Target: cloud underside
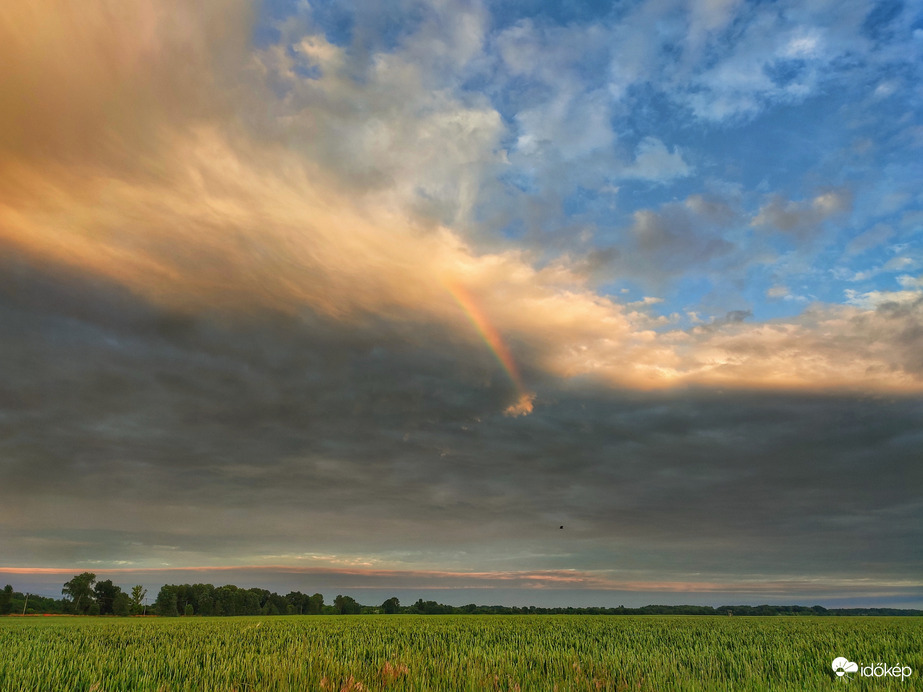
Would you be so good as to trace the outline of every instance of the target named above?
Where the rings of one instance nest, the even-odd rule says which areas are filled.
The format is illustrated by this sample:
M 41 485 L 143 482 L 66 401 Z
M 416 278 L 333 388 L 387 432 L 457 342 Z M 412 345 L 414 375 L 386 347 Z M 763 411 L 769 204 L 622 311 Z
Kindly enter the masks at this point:
M 911 574 L 919 555 L 907 550 L 923 510 L 918 497 L 919 397 L 698 389 L 638 392 L 583 381 L 535 377 L 534 411 L 526 417 L 502 415 L 520 393 L 484 346 L 423 322 L 414 327 L 369 319 L 345 331 L 339 316 L 300 313 L 244 322 L 162 309 L 117 284 L 59 270 L 47 273 L 23 261 L 4 266 L 2 321 L 8 327 L 0 370 L 5 385 L 0 500 L 1 552 L 24 565 L 81 564 L 91 556 L 98 566 L 220 564 L 356 565 L 386 569 L 433 567 L 457 570 L 618 569 L 615 581 L 701 581 L 690 573 L 844 576 Z M 842 545 L 861 546 L 861 561 Z

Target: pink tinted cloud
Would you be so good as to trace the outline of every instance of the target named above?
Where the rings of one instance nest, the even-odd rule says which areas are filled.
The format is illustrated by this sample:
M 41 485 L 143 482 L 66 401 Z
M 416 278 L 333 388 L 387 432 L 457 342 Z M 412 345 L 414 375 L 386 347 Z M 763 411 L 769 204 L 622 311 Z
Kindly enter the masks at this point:
M 596 572 L 573 570 L 500 571 L 393 570 L 323 567 L 300 567 L 284 565 L 218 565 L 220 566 L 89 568 L 85 566 L 65 568 L 0 567 L 0 578 L 14 581 L 29 577 L 51 584 L 85 571 L 92 571 L 100 578 L 110 578 L 117 581 L 162 580 L 168 583 L 185 580 L 240 581 L 259 585 L 261 577 L 266 580 L 281 577 L 303 577 L 312 584 L 323 583 L 331 588 L 451 590 L 456 589 L 576 590 L 676 594 L 728 594 L 776 596 L 783 597 L 789 594 L 825 594 L 838 597 L 853 595 L 882 595 L 920 592 L 923 581 L 910 579 L 806 578 L 798 577 L 765 579 L 755 578 L 742 579 L 730 577 L 718 580 L 667 580 L 625 579 L 612 572 Z

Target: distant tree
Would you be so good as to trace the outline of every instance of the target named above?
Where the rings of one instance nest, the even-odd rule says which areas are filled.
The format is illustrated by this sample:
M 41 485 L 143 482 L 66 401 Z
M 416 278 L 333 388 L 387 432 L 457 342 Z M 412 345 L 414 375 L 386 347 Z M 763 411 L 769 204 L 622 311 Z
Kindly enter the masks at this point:
M 242 614 L 247 615 L 257 615 L 261 614 L 260 594 L 252 590 L 248 590 L 244 591 L 241 591 L 243 603 L 243 610 Z
M 190 594 L 190 602 L 194 604 L 195 613 L 202 616 L 210 616 L 214 614 L 215 604 L 215 587 L 211 584 L 196 584 L 191 587 Z
M 174 585 L 165 585 L 161 587 L 154 605 L 157 614 L 164 616 L 178 616 L 177 601 L 177 587 Z
M 271 593 L 269 600 L 268 614 L 274 615 L 289 614 L 286 598 L 275 593 Z
M 10 613 L 12 608 L 13 591 L 13 587 L 8 583 L 0 593 L 0 615 L 5 615 Z
M 386 614 L 395 614 L 400 612 L 400 603 L 398 597 L 392 597 L 383 602 L 381 608 L 382 612 Z
M 309 597 L 299 591 L 294 591 L 288 593 L 285 597 L 286 602 L 287 602 L 290 614 L 295 614 L 300 615 L 304 614 L 307 608 L 307 602 Z
M 338 614 L 359 614 L 361 611 L 361 605 L 356 602 L 352 597 L 340 595 L 338 595 L 334 600 L 334 606 Z
M 307 599 L 306 609 L 306 613 L 314 615 L 322 614 L 324 610 L 324 598 L 320 593 L 316 593 Z
M 141 585 L 136 585 L 132 587 L 129 601 L 132 614 L 138 615 L 142 613 L 143 601 L 148 591 Z
M 76 614 L 85 614 L 89 612 L 93 603 L 95 605 L 93 587 L 96 577 L 94 573 L 86 572 L 76 576 L 64 584 L 62 589 L 62 593 L 69 598 L 69 609 Z
M 194 615 L 194 609 L 192 604 L 188 602 L 185 606 L 184 611 L 184 616 L 190 616 Z
M 125 617 L 131 614 L 131 604 L 129 595 L 120 589 L 113 600 L 113 614 L 117 616 Z
M 226 586 L 217 587 L 214 592 L 214 615 L 230 616 L 244 614 L 238 611 L 237 597 L 238 587 L 231 585 L 224 585 Z
M 455 609 L 451 606 L 440 604 L 434 601 L 424 601 L 420 599 L 404 611 L 413 614 L 425 614 L 429 615 L 436 614 L 451 614 Z
M 117 595 L 122 592 L 120 587 L 116 585 L 110 580 L 97 581 L 94 590 L 95 599 L 102 615 L 110 615 L 114 613 L 114 601 Z

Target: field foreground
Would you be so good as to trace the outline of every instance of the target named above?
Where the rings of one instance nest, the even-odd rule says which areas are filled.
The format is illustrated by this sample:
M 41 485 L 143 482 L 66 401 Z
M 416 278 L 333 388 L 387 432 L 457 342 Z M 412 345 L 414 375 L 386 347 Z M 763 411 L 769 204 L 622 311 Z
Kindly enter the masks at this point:
M 147 619 L 55 618 L 0 618 L 0 691 L 62 690 L 104 692 L 119 690 L 193 691 L 210 690 L 321 690 L 339 692 L 370 690 L 702 690 L 808 690 L 923 689 L 923 618 L 804 617 L 726 618 L 685 616 L 336 616 Z M 835 676 L 830 663 L 842 655 L 862 666 L 909 666 L 914 672 L 907 678 L 853 674 L 848 682 Z

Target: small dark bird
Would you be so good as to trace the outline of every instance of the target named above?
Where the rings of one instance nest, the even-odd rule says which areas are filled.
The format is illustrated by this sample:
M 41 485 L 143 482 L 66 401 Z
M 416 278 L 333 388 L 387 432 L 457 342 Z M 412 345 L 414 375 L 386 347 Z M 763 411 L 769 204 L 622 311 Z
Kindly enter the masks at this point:
M 564 526 L 562 525 L 558 527 L 560 528 L 558 529 L 564 529 Z

